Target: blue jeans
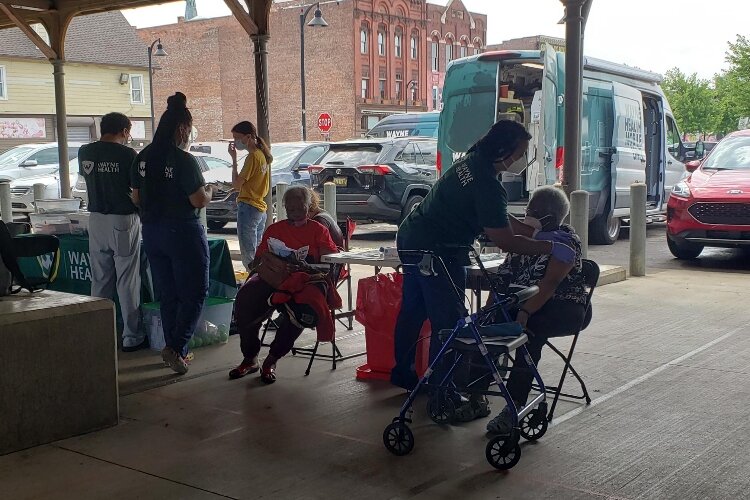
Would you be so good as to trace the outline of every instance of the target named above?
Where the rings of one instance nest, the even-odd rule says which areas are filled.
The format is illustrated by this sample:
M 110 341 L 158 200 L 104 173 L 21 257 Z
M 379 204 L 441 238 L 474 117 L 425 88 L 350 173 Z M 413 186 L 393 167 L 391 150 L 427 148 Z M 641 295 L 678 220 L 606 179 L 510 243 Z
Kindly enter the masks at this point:
M 430 343 L 430 361 L 434 360 L 441 346 L 438 334 L 443 329 L 453 330 L 458 320 L 465 314 L 463 292 L 465 287 L 466 273 L 464 266 L 454 260 L 444 259 L 450 277 L 461 292 L 460 298 L 438 261 L 434 260 L 434 268 L 437 274 L 433 276 L 423 276 L 414 264 L 421 259 L 402 255 L 401 260 L 404 264 L 404 275 L 401 307 L 394 331 L 396 365 L 392 371 L 392 381 L 396 383 L 407 379 L 416 380 L 415 369 L 415 343 L 425 320 L 430 319 L 432 331 Z
M 160 300 L 160 310 L 166 345 L 185 357 L 188 351 L 187 345 L 197 326 L 208 290 L 209 278 L 209 252 L 204 227 L 197 221 L 184 221 L 144 223 L 142 229 L 144 246 L 149 262 L 155 288 Z
M 242 260 L 245 268 L 249 268 L 255 256 L 257 248 L 261 241 L 265 226 L 267 215 L 253 206 L 243 202 L 238 202 L 237 230 Z

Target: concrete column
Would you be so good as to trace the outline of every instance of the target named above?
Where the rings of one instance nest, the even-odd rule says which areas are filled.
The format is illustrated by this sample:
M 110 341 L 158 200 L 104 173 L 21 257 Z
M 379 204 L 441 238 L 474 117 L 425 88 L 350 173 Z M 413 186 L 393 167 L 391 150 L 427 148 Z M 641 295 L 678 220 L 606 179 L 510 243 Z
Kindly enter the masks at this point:
M 576 190 L 570 194 L 571 207 L 570 214 L 571 225 L 573 226 L 581 241 L 582 247 L 582 257 L 587 259 L 588 236 L 589 214 L 589 192 L 582 190 Z
M 337 219 L 336 196 L 336 186 L 333 182 L 328 182 L 324 184 L 324 210 L 332 216 L 335 220 L 339 220 Z
M 45 195 L 45 188 L 46 188 L 45 184 L 41 183 L 37 183 L 33 185 L 33 195 L 34 201 L 42 199 L 44 199 Z
M 59 146 L 59 157 L 61 198 L 71 198 L 71 191 L 69 171 L 68 150 L 67 118 L 64 79 L 64 61 L 59 58 L 52 61 L 55 92 L 56 116 L 57 137 Z
M 565 192 L 569 194 L 580 189 L 580 159 L 581 137 L 580 131 L 581 111 L 582 73 L 583 49 L 583 14 L 582 7 L 585 0 L 561 0 L 565 7 L 566 35 L 565 76 L 564 154 L 563 177 L 563 185 Z
M 4 181 L 0 183 L 0 218 L 4 223 L 13 222 L 12 207 L 10 187 L 10 182 Z
M 631 187 L 630 232 L 629 236 L 630 246 L 630 276 L 646 276 L 646 217 L 647 187 L 645 183 L 633 183 Z
M 283 220 L 287 218 L 286 211 L 283 202 L 284 195 L 288 187 L 288 183 L 284 182 L 279 182 L 276 186 L 276 193 L 275 197 L 276 203 L 276 211 L 277 215 L 276 217 L 277 221 Z
M 256 106 L 257 126 L 258 136 L 264 140 L 270 146 L 271 142 L 270 137 L 269 99 L 268 58 L 268 52 L 267 45 L 270 37 L 266 33 L 250 36 L 254 46 L 254 57 L 256 81 Z M 265 199 L 267 206 L 267 212 L 266 227 L 273 223 L 272 204 L 272 188 L 269 175 L 269 188 Z

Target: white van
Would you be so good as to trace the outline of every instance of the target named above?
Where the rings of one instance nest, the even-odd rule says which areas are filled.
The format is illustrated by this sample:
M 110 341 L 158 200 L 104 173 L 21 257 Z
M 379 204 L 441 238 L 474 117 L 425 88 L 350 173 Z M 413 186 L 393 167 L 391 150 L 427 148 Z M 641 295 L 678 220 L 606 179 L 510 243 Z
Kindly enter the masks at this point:
M 623 65 L 586 57 L 582 90 L 581 154 L 581 188 L 590 192 L 589 237 L 592 243 L 611 244 L 618 238 L 622 221 L 630 217 L 630 185 L 637 181 L 646 183 L 648 188 L 648 214 L 655 216 L 665 214 L 669 193 L 684 173 L 684 150 L 672 111 L 660 85 L 661 75 Z M 523 176 L 517 179 L 503 178 L 509 185 L 508 192 L 517 194 L 511 212 L 521 212 L 530 194 L 537 187 L 562 181 L 564 150 L 564 111 L 565 55 L 546 45 L 542 51 L 495 51 L 456 60 L 449 65 L 445 79 L 438 140 L 441 166 L 449 167 L 451 162 L 465 153 L 497 120 L 511 118 L 523 123 L 533 136 L 528 158 L 533 161 Z

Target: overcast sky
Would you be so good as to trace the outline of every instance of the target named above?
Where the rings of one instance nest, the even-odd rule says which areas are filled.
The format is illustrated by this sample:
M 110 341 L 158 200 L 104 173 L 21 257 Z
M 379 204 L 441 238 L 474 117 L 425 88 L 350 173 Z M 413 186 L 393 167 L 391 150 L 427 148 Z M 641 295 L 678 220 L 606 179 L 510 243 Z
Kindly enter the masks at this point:
M 737 34 L 750 35 L 750 2 L 742 0 L 606 0 L 594 0 L 586 32 L 585 51 L 589 55 L 662 73 L 675 66 L 689 74 L 695 72 L 708 79 L 725 67 L 724 58 L 728 42 L 735 40 Z M 488 14 L 488 43 L 498 43 L 507 39 L 540 34 L 564 37 L 564 26 L 556 24 L 563 17 L 563 6 L 559 0 L 462 0 L 470 11 Z M 177 16 L 184 14 L 184 1 L 159 6 L 123 11 L 129 21 L 139 27 L 175 23 Z M 229 11 L 222 0 L 197 0 L 198 14 L 204 17 L 228 15 Z M 448 0 L 431 0 L 431 3 L 446 4 Z

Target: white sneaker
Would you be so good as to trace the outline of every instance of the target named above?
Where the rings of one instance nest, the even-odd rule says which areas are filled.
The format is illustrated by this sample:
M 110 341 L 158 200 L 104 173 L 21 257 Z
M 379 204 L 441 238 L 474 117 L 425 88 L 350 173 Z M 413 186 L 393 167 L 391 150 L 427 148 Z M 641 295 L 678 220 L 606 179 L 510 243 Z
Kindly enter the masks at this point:
M 170 347 L 165 347 L 161 352 L 163 361 L 174 371 L 179 374 L 186 374 L 188 371 L 188 365 L 185 359 L 176 352 Z

